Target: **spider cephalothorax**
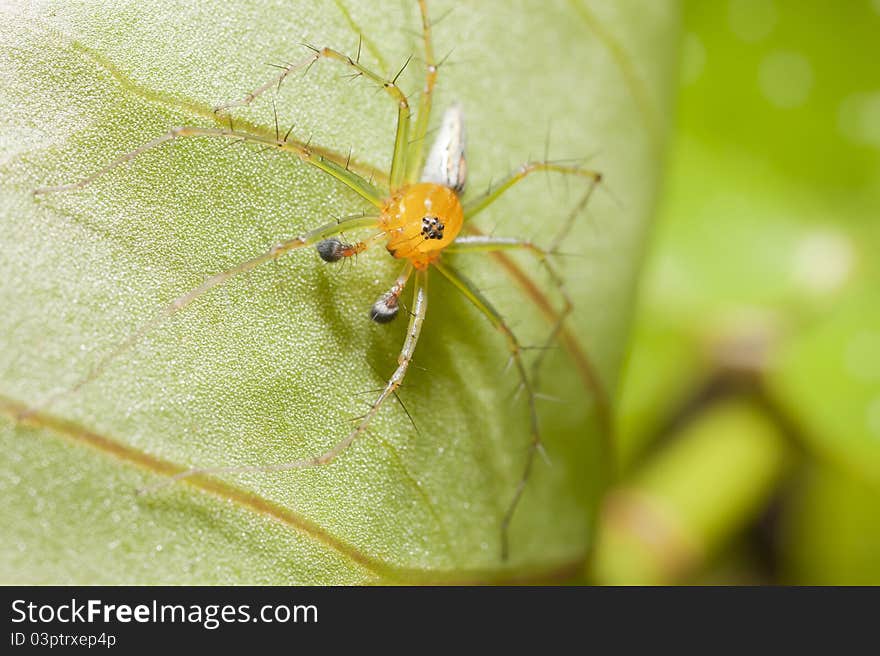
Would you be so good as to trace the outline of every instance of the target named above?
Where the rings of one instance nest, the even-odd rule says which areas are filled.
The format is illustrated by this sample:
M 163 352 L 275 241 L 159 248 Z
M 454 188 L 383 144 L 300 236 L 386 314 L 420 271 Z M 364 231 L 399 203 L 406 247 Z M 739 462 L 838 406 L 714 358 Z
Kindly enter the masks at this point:
M 453 189 L 439 184 L 422 182 L 403 188 L 391 196 L 382 210 L 381 227 L 388 236 L 387 250 L 396 258 L 409 260 L 416 269 L 424 269 L 437 259 L 445 248 L 456 239 L 463 223 L 463 210 L 457 194 Z

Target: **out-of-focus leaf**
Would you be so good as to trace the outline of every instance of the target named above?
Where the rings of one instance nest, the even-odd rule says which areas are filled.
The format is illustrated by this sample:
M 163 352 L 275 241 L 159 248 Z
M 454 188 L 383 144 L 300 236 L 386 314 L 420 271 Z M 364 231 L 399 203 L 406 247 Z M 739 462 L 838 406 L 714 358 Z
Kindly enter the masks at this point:
M 677 405 L 720 369 L 743 366 L 764 374 L 770 392 L 796 420 L 814 454 L 875 478 L 880 464 L 880 313 L 880 272 L 873 254 L 880 246 L 875 210 L 880 204 L 880 153 L 874 108 L 880 73 L 871 63 L 878 17 L 867 4 L 847 6 L 845 12 L 820 3 L 775 5 L 763 12 L 736 14 L 751 3 L 732 3 L 728 12 L 693 1 L 686 12 L 679 141 L 673 151 L 668 193 L 664 198 L 659 229 L 649 260 L 629 376 L 620 407 L 622 444 L 625 460 L 635 458 Z

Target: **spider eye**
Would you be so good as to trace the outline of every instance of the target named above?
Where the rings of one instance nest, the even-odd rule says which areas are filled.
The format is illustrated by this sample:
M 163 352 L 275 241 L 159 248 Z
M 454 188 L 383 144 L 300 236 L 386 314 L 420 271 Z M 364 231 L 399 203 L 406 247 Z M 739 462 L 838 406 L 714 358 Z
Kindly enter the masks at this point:
M 381 324 L 389 323 L 397 316 L 399 309 L 398 297 L 391 293 L 386 293 L 374 303 L 370 311 L 370 318 L 374 321 Z
M 321 241 L 316 245 L 316 249 L 320 257 L 326 262 L 338 262 L 343 256 L 344 246 L 340 240 L 333 238 Z
M 421 234 L 426 239 L 432 239 L 436 240 L 443 239 L 443 234 L 445 227 L 438 217 L 429 215 L 422 218 L 422 225 Z

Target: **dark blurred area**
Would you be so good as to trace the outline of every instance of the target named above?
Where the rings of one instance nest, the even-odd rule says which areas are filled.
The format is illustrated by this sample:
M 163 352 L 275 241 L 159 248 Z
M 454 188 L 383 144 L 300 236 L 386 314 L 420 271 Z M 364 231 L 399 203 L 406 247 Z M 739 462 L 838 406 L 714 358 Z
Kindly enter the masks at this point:
M 645 262 L 636 321 L 624 383 L 618 392 L 619 480 L 605 500 L 598 546 L 590 574 L 599 583 L 880 584 L 880 233 L 880 0 L 856 0 L 840 3 L 784 0 L 685 1 L 678 114 L 660 214 Z

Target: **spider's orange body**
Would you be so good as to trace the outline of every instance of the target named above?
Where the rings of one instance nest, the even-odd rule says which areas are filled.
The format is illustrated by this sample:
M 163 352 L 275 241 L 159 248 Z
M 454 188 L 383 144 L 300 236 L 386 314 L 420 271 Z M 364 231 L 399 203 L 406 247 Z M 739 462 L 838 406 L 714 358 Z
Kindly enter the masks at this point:
M 387 250 L 396 258 L 409 260 L 416 269 L 424 270 L 439 257 L 441 252 L 455 240 L 463 224 L 463 211 L 457 192 L 446 186 L 430 182 L 421 182 L 401 188 L 390 196 L 382 208 L 379 226 L 388 236 Z

